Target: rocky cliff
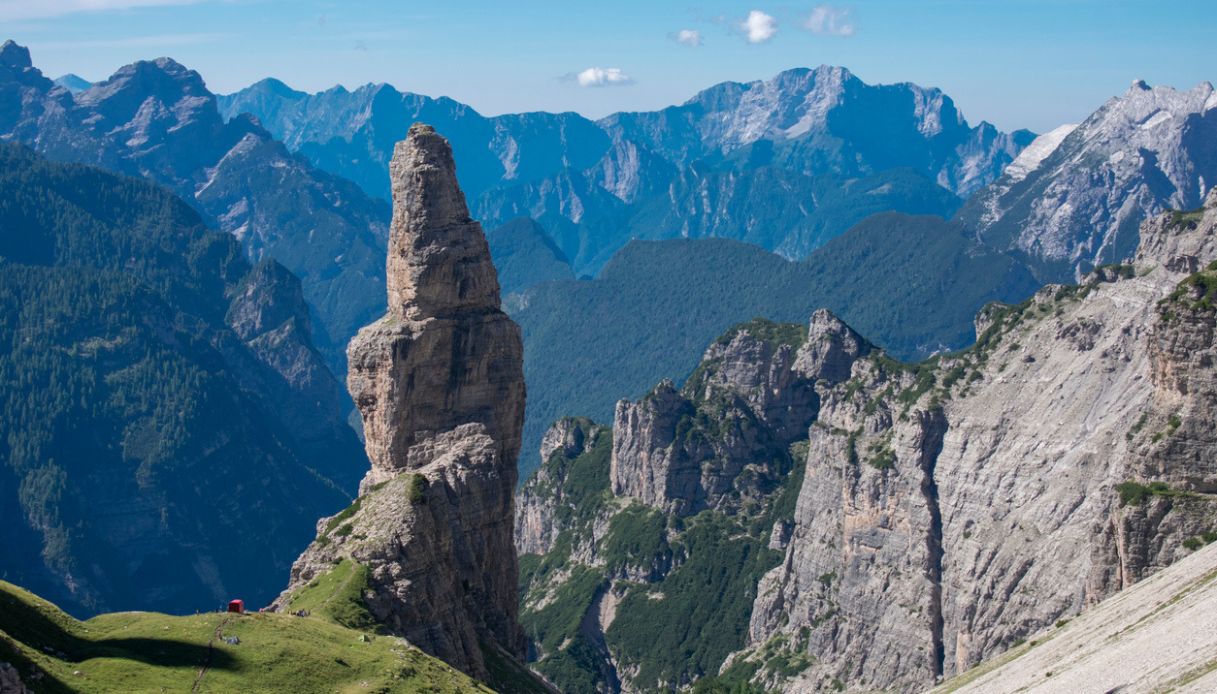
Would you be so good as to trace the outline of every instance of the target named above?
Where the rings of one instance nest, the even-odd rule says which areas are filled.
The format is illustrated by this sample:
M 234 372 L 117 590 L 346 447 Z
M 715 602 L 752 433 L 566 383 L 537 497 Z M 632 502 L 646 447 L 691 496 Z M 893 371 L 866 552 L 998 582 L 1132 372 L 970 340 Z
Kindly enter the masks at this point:
M 974 666 L 1217 539 L 1217 497 L 1214 493 L 1214 328 L 1217 312 L 1217 193 L 1201 211 L 1163 214 L 1144 224 L 1135 263 L 1101 267 L 1076 286 L 1048 286 L 1020 305 L 991 304 L 977 315 L 975 346 L 910 365 L 891 358 L 827 312 L 816 312 L 807 330 L 759 321 L 736 328 L 714 343 L 682 388 L 665 381 L 640 401 L 619 403 L 612 433 L 565 419 L 547 435 L 547 462 L 520 493 L 523 623 L 537 650 L 539 669 L 572 691 L 654 691 L 707 679 L 706 686 L 753 686 L 782 691 L 863 690 L 916 691 Z M 749 622 L 745 635 L 731 639 L 736 618 Z M 707 616 L 703 603 L 710 594 L 717 612 Z M 740 595 L 756 596 L 748 607 L 735 604 Z M 733 655 L 724 644 L 748 643 Z
M 1217 545 L 1202 549 L 1071 619 L 1062 620 L 1032 635 L 1027 642 L 944 683 L 928 694 L 1013 694 L 1020 691 L 1038 694 L 1068 694 L 1091 691 L 1142 694 L 1165 691 L 1194 694 L 1217 691 L 1217 673 L 1212 656 L 1217 647 L 1217 582 L 1212 581 L 1217 569 Z
M 522 658 L 524 643 L 517 619 L 516 554 L 512 544 L 513 500 L 524 405 L 521 340 L 518 328 L 499 310 L 499 289 L 482 227 L 470 219 L 456 176 L 450 145 L 429 126 L 416 124 L 396 148 L 391 166 L 394 209 L 389 245 L 388 276 L 389 313 L 360 332 L 350 345 L 348 387 L 362 416 L 371 466 L 354 506 L 318 523 L 318 537 L 293 566 L 289 587 L 275 605 L 290 610 L 295 594 L 348 561 L 360 566 L 359 600 L 382 627 L 467 672 L 484 679 L 500 653 Z
M 810 692 L 839 681 L 854 687 L 911 691 L 961 671 L 1171 563 L 1207 541 L 1217 526 L 1213 463 L 1213 274 L 1205 269 L 1217 256 L 1217 194 L 1211 194 L 1203 212 L 1163 214 L 1143 226 L 1141 249 L 1132 265 L 1101 268 L 1078 287 L 1049 286 L 1020 306 L 993 307 L 982 315 L 977 346 L 908 368 L 877 353 L 854 363 L 850 381 L 821 391 L 823 402 L 811 432 L 807 469 L 785 558 L 760 584 L 749 631 L 753 648 L 784 638 L 818 660 L 783 688 Z
M 532 642 L 537 668 L 565 692 L 652 691 L 682 686 L 717 672 L 728 654 L 742 646 L 756 585 L 762 574 L 778 563 L 782 539 L 770 529 L 790 526 L 805 448 L 802 442 L 819 406 L 814 385 L 835 383 L 848 375 L 850 363 L 873 348 L 826 310 L 814 314 L 808 327 L 757 320 L 728 331 L 707 349 L 701 365 L 680 389 L 665 380 L 638 402 L 620 401 L 612 432 L 587 420 L 567 418 L 556 423 L 544 437 L 541 455 L 546 462 L 519 492 L 516 544 L 521 554 L 522 620 Z
M 701 363 L 680 392 L 666 380 L 639 402 L 619 401 L 614 422 L 615 435 L 610 476 L 614 496 L 635 499 L 677 515 L 692 515 L 708 507 L 720 510 L 771 491 L 780 481 L 781 466 L 773 467 L 793 441 L 804 438 L 820 404 L 815 389 L 816 381 L 837 382 L 848 376 L 851 361 L 868 352 L 871 346 L 833 315 L 823 309 L 813 315 L 805 338 L 801 329 L 760 321 L 732 330 L 708 348 Z M 743 490 L 741 475 L 746 469 L 748 490 Z

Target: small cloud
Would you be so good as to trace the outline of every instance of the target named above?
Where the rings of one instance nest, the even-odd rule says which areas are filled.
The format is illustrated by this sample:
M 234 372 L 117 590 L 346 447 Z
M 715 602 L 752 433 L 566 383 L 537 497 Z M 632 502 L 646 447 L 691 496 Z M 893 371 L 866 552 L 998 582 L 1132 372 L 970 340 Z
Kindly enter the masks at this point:
M 804 24 L 805 28 L 816 34 L 846 37 L 854 35 L 856 26 L 849 20 L 849 10 L 828 5 L 819 5 L 813 9 L 809 17 Z
M 623 86 L 633 84 L 634 80 L 618 68 L 612 68 L 590 67 L 576 74 L 569 74 L 563 77 L 563 81 L 573 81 L 584 87 L 594 87 Z
M 684 29 L 669 35 L 671 39 L 681 44 L 689 46 L 701 46 L 703 42 L 703 38 L 700 31 L 691 29 Z
M 758 44 L 766 42 L 772 38 L 777 32 L 777 22 L 774 17 L 759 10 L 752 10 L 744 21 L 739 24 L 739 28 L 744 34 L 749 43 Z

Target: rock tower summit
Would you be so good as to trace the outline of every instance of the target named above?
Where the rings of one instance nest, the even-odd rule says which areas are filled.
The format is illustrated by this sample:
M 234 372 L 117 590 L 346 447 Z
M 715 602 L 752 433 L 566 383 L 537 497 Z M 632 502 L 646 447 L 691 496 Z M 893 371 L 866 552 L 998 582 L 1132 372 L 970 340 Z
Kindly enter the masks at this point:
M 458 184 L 451 147 L 431 126 L 418 123 L 410 128 L 407 139 L 397 144 L 390 165 L 392 185 L 393 211 L 387 268 L 388 308 L 390 316 L 408 320 L 454 317 L 464 314 L 497 313 L 500 308 L 499 284 L 481 225 L 470 217 L 465 198 Z
M 361 497 L 349 510 L 318 523 L 318 538 L 294 564 L 290 584 L 275 606 L 291 610 L 294 595 L 314 579 L 349 561 L 367 570 L 367 584 L 360 595 L 371 616 L 390 631 L 468 673 L 485 679 L 487 648 L 517 659 L 524 656 L 524 635 L 518 623 L 517 556 L 512 542 L 515 489 L 525 400 L 520 329 L 500 309 L 499 285 L 482 227 L 469 216 L 448 142 L 429 126 L 416 124 L 396 147 L 390 169 L 394 206 L 387 264 L 388 311 L 384 317 L 359 331 L 348 347 L 348 388 L 361 414 L 371 468 L 361 485 Z
M 450 144 L 429 126 L 416 123 L 395 149 L 391 167 L 394 206 L 387 264 L 388 314 L 363 330 L 350 343 L 348 387 L 362 415 L 372 469 L 364 484 L 375 484 L 402 471 L 426 466 L 438 452 L 426 442 L 462 424 L 481 424 L 496 442 L 504 476 L 515 480 L 524 405 L 521 338 L 518 327 L 500 310 L 499 286 L 486 239 L 479 223 L 471 219 L 457 179 Z

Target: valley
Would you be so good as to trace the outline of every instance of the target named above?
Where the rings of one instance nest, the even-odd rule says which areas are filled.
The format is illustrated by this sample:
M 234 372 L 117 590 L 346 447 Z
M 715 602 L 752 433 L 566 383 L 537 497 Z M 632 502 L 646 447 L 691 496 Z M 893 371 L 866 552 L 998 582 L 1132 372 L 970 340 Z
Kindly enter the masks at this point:
M 746 8 L 728 0 L 702 8 L 494 5 L 400 8 L 369 4 L 127 1 L 0 4 L 9 39 L 0 44 L 0 692 L 503 692 L 507 694 L 1093 692 L 1201 692 L 1212 688 L 1217 522 L 1217 110 L 1204 7 L 1162 13 L 1120 3 L 1083 22 L 1072 4 L 942 6 L 881 3 Z

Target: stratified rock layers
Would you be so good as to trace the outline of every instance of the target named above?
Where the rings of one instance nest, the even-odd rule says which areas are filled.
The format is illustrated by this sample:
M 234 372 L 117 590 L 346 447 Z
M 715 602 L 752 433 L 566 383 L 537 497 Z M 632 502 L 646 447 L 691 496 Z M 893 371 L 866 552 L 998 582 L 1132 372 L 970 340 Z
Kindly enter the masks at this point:
M 500 309 L 499 287 L 482 228 L 470 216 L 456 178 L 450 144 L 427 125 L 416 124 L 396 147 L 391 167 L 394 208 L 388 259 L 388 314 L 360 331 L 349 346 L 348 388 L 362 416 L 371 469 L 361 485 L 362 496 L 350 510 L 319 523 L 319 537 L 293 566 L 291 584 L 278 603 L 284 607 L 293 591 L 347 558 L 369 568 L 368 585 L 362 596 L 373 616 L 393 632 L 476 677 L 487 674 L 483 649 L 496 646 L 515 656 L 523 656 L 523 636 L 517 622 L 517 562 L 512 540 L 514 491 L 525 397 L 520 329 Z

